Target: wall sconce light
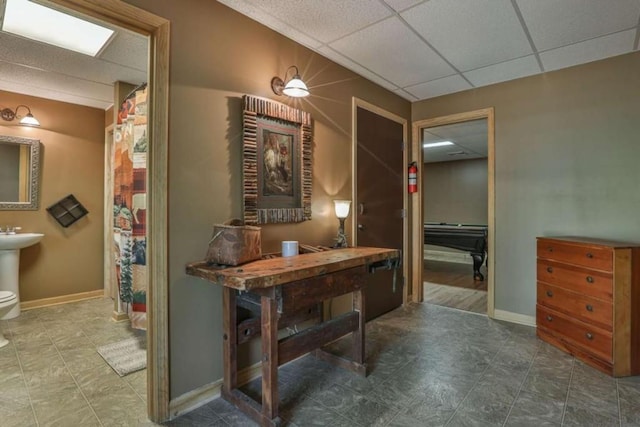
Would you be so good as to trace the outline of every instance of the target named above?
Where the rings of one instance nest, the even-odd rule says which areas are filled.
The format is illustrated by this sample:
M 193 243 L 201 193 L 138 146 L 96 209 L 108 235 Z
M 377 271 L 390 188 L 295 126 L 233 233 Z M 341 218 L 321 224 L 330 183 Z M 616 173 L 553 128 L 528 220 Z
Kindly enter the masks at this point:
M 20 119 L 20 124 L 30 126 L 40 126 L 39 121 L 33 116 L 29 107 L 25 105 L 18 105 L 14 111 L 9 108 L 5 108 L 0 111 L 0 116 L 3 120 L 8 121 L 12 121 L 17 118 Z M 22 116 L 18 115 L 19 108 L 24 108 L 28 111 L 26 115 Z
M 334 200 L 335 213 L 340 223 L 336 240 L 335 248 L 347 248 L 347 239 L 344 230 L 344 223 L 349 214 L 351 201 L 349 200 Z
M 271 83 L 271 87 L 274 93 L 278 95 L 286 95 L 292 97 L 305 97 L 309 95 L 309 91 L 305 83 L 301 79 L 297 66 L 291 65 L 285 73 L 284 80 L 277 76 L 272 78 Z M 285 83 L 288 74 L 293 68 L 295 71 L 292 78 Z

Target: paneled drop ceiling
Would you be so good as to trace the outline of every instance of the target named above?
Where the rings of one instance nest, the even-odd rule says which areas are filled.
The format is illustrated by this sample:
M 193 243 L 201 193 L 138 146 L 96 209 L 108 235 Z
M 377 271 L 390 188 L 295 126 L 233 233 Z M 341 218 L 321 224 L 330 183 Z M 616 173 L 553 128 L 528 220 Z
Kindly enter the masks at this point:
M 114 36 L 96 57 L 93 57 L 0 31 L 0 90 L 24 94 L 103 109 L 109 108 L 113 103 L 113 84 L 117 81 L 122 81 L 137 85 L 147 81 L 148 38 L 104 23 L 98 23 L 115 31 Z M 0 0 L 0 20 L 4 11 L 4 0 Z
M 275 30 L 411 101 L 421 100 L 568 67 L 638 50 L 640 31 L 640 0 L 258 0 L 217 0 L 224 4 Z M 304 64 L 298 64 L 304 79 Z M 308 84 L 312 93 L 314 81 L 310 80 Z
M 448 161 L 468 160 L 472 159 L 487 158 L 488 154 L 488 131 L 486 119 L 478 119 L 464 122 L 422 129 L 422 144 L 435 143 L 445 141 L 449 141 L 453 145 L 423 148 L 423 159 L 424 163 L 430 163 Z
M 230 7 L 275 30 L 411 101 L 425 99 L 584 63 L 638 50 L 640 34 L 640 0 L 218 0 Z M 147 54 L 147 38 L 119 29 L 109 45 L 95 58 L 0 32 L 0 89 L 20 93 L 105 109 L 111 105 L 112 85 L 117 80 L 138 84 L 146 80 Z M 305 64 L 297 64 L 304 79 Z M 0 16 L 4 8 L 4 0 L 0 0 Z M 314 81 L 309 82 L 312 95 Z

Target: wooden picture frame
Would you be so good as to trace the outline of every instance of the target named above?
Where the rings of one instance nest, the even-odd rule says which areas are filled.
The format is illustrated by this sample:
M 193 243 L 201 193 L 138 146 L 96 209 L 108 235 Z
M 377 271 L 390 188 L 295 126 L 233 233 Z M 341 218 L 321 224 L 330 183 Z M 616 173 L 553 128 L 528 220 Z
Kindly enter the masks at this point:
M 245 95 L 243 101 L 243 200 L 244 220 L 247 225 L 300 222 L 311 219 L 312 165 L 312 139 L 310 114 L 303 111 L 269 99 Z

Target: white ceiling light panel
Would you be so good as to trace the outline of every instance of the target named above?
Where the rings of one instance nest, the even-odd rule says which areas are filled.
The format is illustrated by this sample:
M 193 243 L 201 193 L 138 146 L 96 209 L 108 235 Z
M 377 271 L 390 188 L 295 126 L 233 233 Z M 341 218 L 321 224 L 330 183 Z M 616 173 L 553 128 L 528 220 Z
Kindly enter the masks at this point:
M 80 19 L 26 0 L 6 0 L 6 4 L 2 30 L 14 34 L 27 38 L 78 52 L 88 55 L 94 56 L 98 53 L 113 34 L 113 30 Z

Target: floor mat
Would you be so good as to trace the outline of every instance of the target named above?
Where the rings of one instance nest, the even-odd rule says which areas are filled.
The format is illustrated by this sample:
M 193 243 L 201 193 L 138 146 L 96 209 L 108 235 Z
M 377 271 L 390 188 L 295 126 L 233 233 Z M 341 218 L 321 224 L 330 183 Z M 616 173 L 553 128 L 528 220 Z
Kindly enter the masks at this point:
M 146 368 L 146 363 L 147 359 L 146 352 L 146 336 L 142 336 L 127 339 L 113 343 L 97 347 L 97 351 L 103 358 L 114 370 L 118 375 L 123 376 L 136 371 Z

